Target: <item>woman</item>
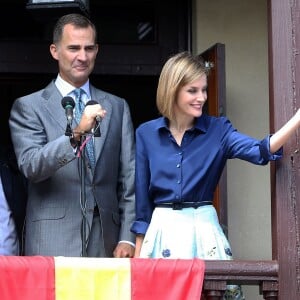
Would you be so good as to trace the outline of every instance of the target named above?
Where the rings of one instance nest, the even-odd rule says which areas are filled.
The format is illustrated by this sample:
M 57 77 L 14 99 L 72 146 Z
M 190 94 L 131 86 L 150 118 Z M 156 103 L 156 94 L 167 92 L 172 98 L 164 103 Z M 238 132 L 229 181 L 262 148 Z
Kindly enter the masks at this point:
M 200 58 L 187 52 L 182 52 L 170 58 L 163 67 L 159 80 L 157 92 L 157 107 L 162 117 L 142 124 L 136 131 L 136 220 L 131 229 L 136 235 L 136 244 L 135 257 L 168 258 L 232 259 L 232 255 L 230 245 L 221 228 L 215 209 L 212 204 L 214 192 L 227 159 L 239 158 L 254 164 L 265 165 L 271 160 L 279 159 L 282 155 L 282 146 L 290 136 L 300 125 L 300 114 L 299 110 L 285 126 L 273 135 L 269 135 L 261 141 L 238 132 L 226 117 L 212 117 L 203 113 L 203 108 L 207 98 L 207 81 L 208 71 Z M 238 289 L 234 295 L 225 299 L 243 299 Z

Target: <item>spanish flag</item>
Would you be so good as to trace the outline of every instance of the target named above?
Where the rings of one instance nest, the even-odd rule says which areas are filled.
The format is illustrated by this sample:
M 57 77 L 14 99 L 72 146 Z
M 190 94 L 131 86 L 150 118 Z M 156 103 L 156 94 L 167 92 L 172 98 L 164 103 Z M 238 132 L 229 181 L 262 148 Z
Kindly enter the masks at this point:
M 0 300 L 7 300 L 151 300 L 200 300 L 205 267 L 204 261 L 197 259 L 145 259 L 139 258 L 133 259 L 121 258 L 84 258 L 62 257 L 50 257 L 34 256 L 30 257 L 20 256 L 0 256 Z

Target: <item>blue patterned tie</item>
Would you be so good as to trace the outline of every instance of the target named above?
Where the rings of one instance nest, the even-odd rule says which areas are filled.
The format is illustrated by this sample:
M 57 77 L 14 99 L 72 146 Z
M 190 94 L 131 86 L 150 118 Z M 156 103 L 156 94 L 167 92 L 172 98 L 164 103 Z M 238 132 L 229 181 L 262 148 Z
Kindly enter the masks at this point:
M 76 105 L 75 110 L 75 118 L 78 124 L 79 124 L 82 114 L 84 110 L 85 106 L 82 100 L 82 95 L 85 93 L 83 89 L 78 88 L 73 91 L 75 95 L 75 101 Z M 93 139 L 89 137 L 87 137 L 91 139 L 87 142 L 85 147 L 87 155 L 89 159 L 92 169 L 94 169 L 95 165 L 95 159 L 94 150 Z

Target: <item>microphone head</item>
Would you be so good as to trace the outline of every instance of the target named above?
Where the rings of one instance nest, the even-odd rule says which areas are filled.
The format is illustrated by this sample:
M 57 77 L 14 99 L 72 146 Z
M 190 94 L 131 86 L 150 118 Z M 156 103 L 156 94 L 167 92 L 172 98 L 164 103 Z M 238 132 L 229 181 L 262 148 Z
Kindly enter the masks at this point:
M 89 100 L 86 104 L 86 107 L 88 105 L 92 105 L 99 104 L 97 101 L 93 100 Z
M 86 103 L 86 107 L 88 105 L 92 105 L 99 104 L 96 100 L 90 100 Z M 96 118 L 97 121 L 100 122 L 101 122 L 101 117 L 97 115 Z
M 65 108 L 70 107 L 74 108 L 75 106 L 75 102 L 71 96 L 65 96 L 67 97 L 63 97 L 61 101 L 61 103 L 64 109 Z
M 95 137 L 100 137 L 101 135 L 100 130 L 100 126 L 101 118 L 98 114 L 96 117 L 96 126 L 93 131 L 92 129 L 93 135 Z M 100 104 L 97 101 L 93 100 L 89 100 L 86 104 L 87 107 L 87 105 L 91 105 Z

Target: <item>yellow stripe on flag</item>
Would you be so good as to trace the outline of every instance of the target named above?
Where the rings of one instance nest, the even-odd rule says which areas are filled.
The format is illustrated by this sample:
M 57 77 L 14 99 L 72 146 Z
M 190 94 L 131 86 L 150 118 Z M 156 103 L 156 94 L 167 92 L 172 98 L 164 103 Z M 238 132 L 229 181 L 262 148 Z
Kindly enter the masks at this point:
M 131 288 L 130 259 L 124 258 L 87 258 L 59 257 L 55 257 L 55 277 L 56 295 L 55 300 L 81 300 L 85 299 L 110 300 L 131 300 Z

